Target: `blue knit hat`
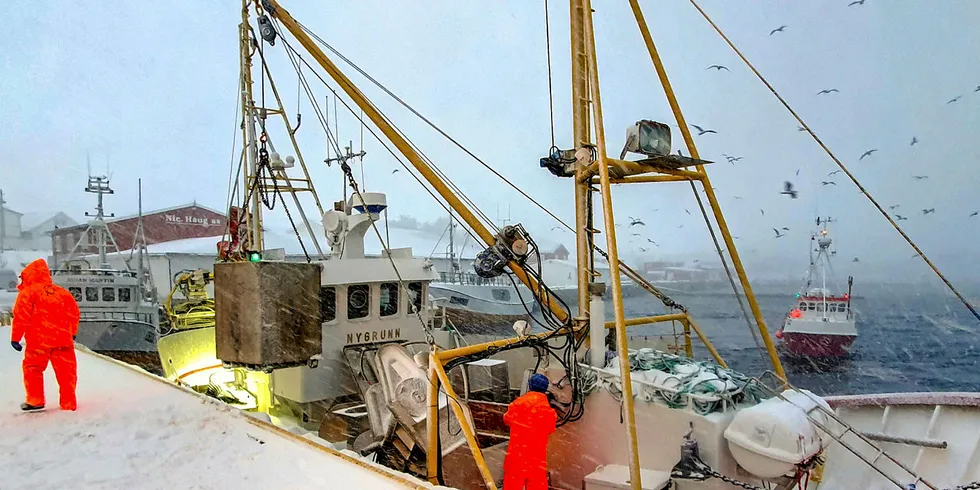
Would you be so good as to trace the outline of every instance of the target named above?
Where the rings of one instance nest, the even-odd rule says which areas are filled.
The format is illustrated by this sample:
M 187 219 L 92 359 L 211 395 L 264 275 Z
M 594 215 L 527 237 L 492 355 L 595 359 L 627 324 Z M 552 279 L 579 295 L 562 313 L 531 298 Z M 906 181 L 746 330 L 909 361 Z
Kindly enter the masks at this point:
M 550 380 L 546 376 L 542 374 L 536 373 L 531 376 L 529 380 L 528 387 L 530 391 L 539 392 L 543 393 L 547 392 L 550 385 Z

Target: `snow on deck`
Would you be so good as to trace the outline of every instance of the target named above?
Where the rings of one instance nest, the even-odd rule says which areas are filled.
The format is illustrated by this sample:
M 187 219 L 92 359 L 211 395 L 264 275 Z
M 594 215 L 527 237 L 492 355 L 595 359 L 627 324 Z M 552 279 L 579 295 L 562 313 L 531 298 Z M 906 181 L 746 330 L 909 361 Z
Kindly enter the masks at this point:
M 406 476 L 394 474 L 378 466 L 329 450 L 275 428 L 268 428 L 245 413 L 103 357 L 78 350 L 78 412 L 63 412 L 58 409 L 57 385 L 51 368 L 45 372 L 46 410 L 39 413 L 22 413 L 18 407 L 24 398 L 21 371 L 22 355 L 9 347 L 10 327 L 0 327 L 0 414 L 0 459 L 3 463 L 0 488 L 54 489 L 58 488 L 199 489 L 222 488 L 379 488 L 432 488 Z

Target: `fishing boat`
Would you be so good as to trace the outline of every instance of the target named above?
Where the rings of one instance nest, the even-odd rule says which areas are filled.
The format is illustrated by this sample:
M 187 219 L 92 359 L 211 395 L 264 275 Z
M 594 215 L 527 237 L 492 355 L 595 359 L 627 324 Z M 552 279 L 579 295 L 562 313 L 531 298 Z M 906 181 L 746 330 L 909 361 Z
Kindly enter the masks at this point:
M 476 212 L 457 186 L 412 144 L 338 66 L 335 58 L 367 74 L 296 19 L 276 0 L 243 0 L 239 33 L 242 159 L 228 240 L 220 242 L 214 271 L 189 273 L 180 281 L 184 298 L 167 308 L 175 329 L 160 340 L 160 352 L 169 380 L 215 397 L 330 448 L 344 450 L 429 483 L 458 488 L 500 488 L 509 435 L 503 417 L 510 402 L 525 391 L 530 373 L 546 374 L 559 423 L 549 445 L 548 487 L 567 489 L 675 489 L 910 488 L 980 488 L 980 396 L 876 396 L 831 401 L 793 386 L 784 371 L 705 169 L 711 162 L 700 157 L 637 1 L 629 2 L 690 156 L 673 155 L 669 124 L 643 119 L 627 127 L 627 149 L 617 160 L 607 153 L 590 1 L 570 1 L 573 145 L 566 149 L 553 148 L 539 163 L 552 174 L 573 184 L 575 203 L 576 258 L 574 316 L 531 260 L 536 254 L 535 233 L 519 223 L 497 227 Z M 487 339 L 436 324 L 425 299 L 438 274 L 425 260 L 385 242 L 381 257 L 364 257 L 363 240 L 367 234 L 382 235 L 375 224 L 388 203 L 384 193 L 363 191 L 345 158 L 337 160 L 346 195 L 323 210 L 266 58 L 284 50 L 308 95 L 312 90 L 304 74 L 315 70 L 325 86 L 331 79 L 353 112 L 454 214 L 483 244 L 473 271 L 485 279 L 510 276 L 530 290 L 541 315 L 538 332 L 521 323 L 514 325 L 515 336 Z M 686 181 L 707 198 L 705 220 L 722 238 L 716 245 L 721 260 L 731 260 L 772 369 L 752 377 L 730 369 L 689 312 L 619 259 L 610 185 Z M 299 239 L 305 226 L 313 245 L 304 261 L 288 262 L 263 245 L 263 214 L 277 201 L 287 210 L 288 193 L 302 222 L 286 214 Z M 681 324 L 680 355 L 645 348 L 631 349 L 627 326 Z M 626 319 L 623 304 L 624 277 L 658 298 L 671 313 Z M 297 194 L 310 192 L 325 226 L 322 239 L 312 232 Z M 596 244 L 593 217 L 601 211 L 606 247 Z M 699 338 L 712 359 L 694 360 L 693 338 Z M 608 275 L 596 271 L 597 255 L 608 261 Z M 285 141 L 293 154 L 284 158 L 274 143 Z M 401 103 L 410 107 L 371 76 L 365 76 Z M 320 119 L 333 147 L 339 139 Z M 606 303 L 612 303 L 614 320 L 606 322 Z M 330 254 L 316 243 L 325 238 Z
M 801 289 L 796 295 L 796 304 L 787 314 L 783 324 L 776 332 L 776 337 L 782 340 L 789 352 L 797 356 L 817 358 L 846 357 L 857 335 L 855 315 L 851 307 L 851 298 L 853 279 L 849 275 L 846 292 L 833 292 L 828 287 L 835 282 L 832 274 L 831 257 L 836 254 L 831 249 L 833 241 L 826 226 L 833 220 L 817 218 L 818 231 L 811 234 L 810 261 Z
M 450 216 L 450 222 L 446 230 L 449 238 L 446 253 L 447 265 L 446 270 L 439 271 L 439 279 L 431 284 L 428 290 L 430 296 L 440 308 L 439 319 L 460 329 L 460 333 L 488 335 L 508 334 L 516 321 L 528 321 L 534 305 L 533 295 L 525 286 L 506 277 L 483 277 L 473 272 L 463 271 L 457 253 L 455 243 L 455 231 L 458 226 Z
M 65 259 L 51 271 L 53 282 L 69 291 L 78 304 L 81 316 L 76 342 L 94 351 L 159 373 L 159 359 L 156 345 L 161 310 L 155 300 L 155 295 L 148 283 L 149 273 L 143 266 L 143 249 L 137 256 L 138 264 L 134 270 L 113 268 L 107 261 L 107 250 L 119 252 L 118 246 L 105 220 L 104 196 L 114 194 L 106 176 L 90 176 L 85 191 L 97 195 L 97 203 L 94 214 L 85 213 L 92 218 Z M 138 225 L 137 238 L 142 234 L 141 225 Z M 90 254 L 93 246 L 96 253 Z

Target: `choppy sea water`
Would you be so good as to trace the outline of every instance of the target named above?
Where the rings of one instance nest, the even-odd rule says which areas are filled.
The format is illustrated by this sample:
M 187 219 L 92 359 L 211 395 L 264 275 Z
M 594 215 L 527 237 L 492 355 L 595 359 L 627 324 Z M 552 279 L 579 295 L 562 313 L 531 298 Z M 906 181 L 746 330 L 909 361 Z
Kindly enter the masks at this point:
M 837 362 L 817 363 L 780 356 L 792 384 L 824 395 L 936 391 L 980 391 L 980 323 L 954 296 L 936 290 L 921 292 L 911 287 L 868 286 L 856 293 L 851 305 L 858 314 L 857 325 L 859 336 L 853 345 L 851 358 Z M 755 377 L 772 368 L 767 357 L 763 358 L 750 333 L 734 295 L 709 295 L 675 294 L 673 298 L 687 308 L 731 368 Z M 772 336 L 792 304 L 794 291 L 788 288 L 784 294 L 768 292 L 759 296 L 758 301 Z M 663 312 L 663 308 L 655 298 L 645 295 L 625 299 L 626 316 L 644 316 Z M 698 359 L 710 359 L 710 355 L 695 337 L 695 353 Z M 635 327 L 638 333 L 653 333 L 663 331 L 663 327 Z

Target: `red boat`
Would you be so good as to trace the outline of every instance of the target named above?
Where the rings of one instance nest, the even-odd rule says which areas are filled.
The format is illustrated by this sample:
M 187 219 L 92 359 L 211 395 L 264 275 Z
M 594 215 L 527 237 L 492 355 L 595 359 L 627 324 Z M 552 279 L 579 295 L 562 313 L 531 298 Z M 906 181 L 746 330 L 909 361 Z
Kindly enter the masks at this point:
M 787 315 L 781 327 L 776 331 L 776 338 L 781 340 L 789 352 L 798 356 L 821 358 L 832 357 L 844 357 L 849 355 L 850 348 L 857 336 L 856 323 L 850 301 L 850 293 L 853 282 L 851 277 L 848 278 L 847 293 L 834 295 L 827 288 L 827 270 L 831 270 L 830 263 L 832 239 L 828 235 L 826 225 L 831 219 L 822 220 L 818 218 L 817 224 L 824 226 L 819 232 L 811 236 L 811 241 L 816 243 L 816 248 L 811 248 L 811 259 L 804 284 L 800 292 L 796 294 L 796 305 Z M 820 280 L 820 286 L 813 285 L 816 280 Z

